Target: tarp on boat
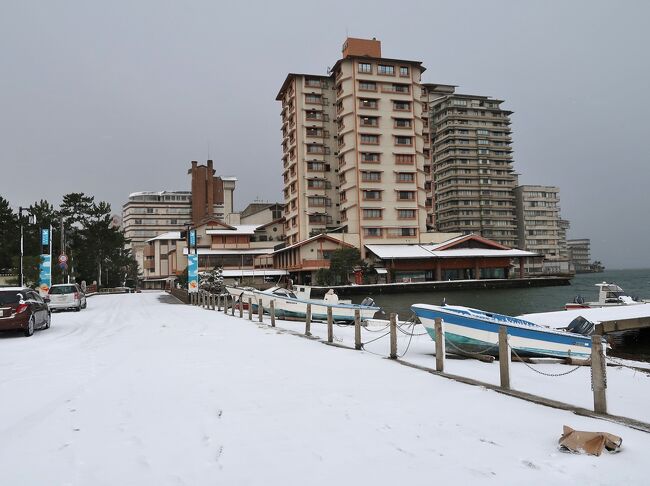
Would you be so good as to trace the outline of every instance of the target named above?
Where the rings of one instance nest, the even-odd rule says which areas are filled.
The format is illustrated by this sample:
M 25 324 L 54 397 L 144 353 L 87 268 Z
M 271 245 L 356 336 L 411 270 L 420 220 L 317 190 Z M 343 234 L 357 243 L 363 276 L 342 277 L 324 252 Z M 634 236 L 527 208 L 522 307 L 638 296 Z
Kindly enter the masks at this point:
M 604 449 L 610 452 L 616 452 L 622 444 L 622 438 L 612 434 L 604 432 L 595 432 L 577 431 L 565 425 L 563 428 L 563 433 L 559 440 L 560 449 L 578 453 L 586 453 L 590 455 L 600 456 Z

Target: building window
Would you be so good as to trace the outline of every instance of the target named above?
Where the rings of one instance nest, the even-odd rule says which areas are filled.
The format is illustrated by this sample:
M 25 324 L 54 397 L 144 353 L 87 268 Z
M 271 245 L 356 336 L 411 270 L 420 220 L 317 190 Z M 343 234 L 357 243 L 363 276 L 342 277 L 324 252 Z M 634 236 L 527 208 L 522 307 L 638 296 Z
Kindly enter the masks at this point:
M 410 172 L 398 172 L 397 175 L 397 182 L 414 182 L 415 180 L 415 174 Z
M 331 206 L 331 202 L 329 198 L 316 196 L 317 197 L 309 197 L 308 200 L 308 206 L 313 207 L 324 207 Z
M 363 218 L 366 219 L 381 219 L 382 215 L 382 210 L 380 209 L 363 209 Z
M 311 161 L 312 162 L 307 162 L 307 170 L 310 171 L 319 171 L 323 172 L 329 170 L 329 166 L 327 165 L 323 162 Z
M 401 236 L 406 237 L 412 237 L 416 236 L 416 229 L 414 228 L 401 228 Z
M 364 228 L 364 236 L 369 237 L 381 237 L 382 235 L 382 229 L 380 228 Z
M 395 157 L 395 163 L 398 164 L 413 164 L 414 162 L 414 155 L 412 154 L 396 154 Z
M 379 143 L 379 135 L 363 134 L 360 135 L 360 140 L 361 144 L 367 144 L 378 145 Z
M 409 75 L 409 67 L 403 66 L 402 65 L 399 69 L 399 72 L 400 76 L 404 77 L 408 77 Z
M 318 104 L 322 104 L 322 96 L 318 94 L 306 94 L 305 97 L 305 103 Z
M 409 85 L 405 84 L 392 84 L 386 90 L 387 92 L 405 94 L 409 94 L 410 90 L 409 89 Z
M 380 162 L 380 154 L 378 153 L 366 152 L 361 152 L 361 161 L 363 162 L 376 163 Z
M 415 219 L 416 215 L 416 213 L 414 209 L 399 209 L 398 212 L 398 218 L 401 219 Z
M 359 90 L 366 91 L 377 91 L 377 86 L 375 82 L 365 81 L 359 81 Z
M 381 200 L 382 198 L 382 191 L 380 190 L 364 190 L 363 193 L 363 199 L 366 200 Z
M 154 213 L 154 209 L 152 208 L 146 208 L 146 213 L 148 214 L 152 214 Z
M 381 172 L 373 171 L 362 171 L 361 173 L 363 182 L 380 182 L 381 180 Z
M 393 109 L 397 111 L 410 111 L 411 107 L 410 102 L 402 101 L 393 101 Z
M 361 61 L 358 65 L 358 72 L 363 73 L 372 73 L 372 64 L 370 63 L 361 63 Z
M 395 74 L 395 70 L 394 66 L 390 65 L 385 65 L 379 64 L 378 67 L 378 74 L 383 75 L 389 75 L 393 76 Z
M 397 196 L 398 194 L 398 200 L 414 200 L 415 198 L 415 191 L 398 191 Z
M 396 136 L 395 139 L 395 145 L 406 146 L 411 146 L 412 144 L 412 137 L 408 136 Z
M 378 107 L 378 101 L 375 99 L 371 99 L 363 98 L 359 100 L 359 108 L 372 109 L 377 109 Z
M 411 119 L 399 118 L 395 118 L 394 121 L 394 127 L 397 128 L 411 128 L 412 126 L 412 121 Z
M 378 117 L 365 116 L 361 116 L 360 119 L 360 125 L 366 127 L 378 127 Z

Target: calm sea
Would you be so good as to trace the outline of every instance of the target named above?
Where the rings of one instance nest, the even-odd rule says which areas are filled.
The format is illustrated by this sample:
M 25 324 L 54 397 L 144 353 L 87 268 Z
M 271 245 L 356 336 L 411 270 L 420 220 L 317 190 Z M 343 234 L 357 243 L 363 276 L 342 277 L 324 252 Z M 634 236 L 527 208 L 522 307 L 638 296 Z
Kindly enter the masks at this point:
M 511 315 L 562 310 L 566 302 L 571 302 L 577 295 L 581 295 L 585 301 L 596 301 L 598 296 L 595 284 L 605 281 L 618 284 L 630 295 L 650 300 L 650 269 L 639 270 L 608 270 L 602 273 L 576 275 L 570 286 L 510 289 L 489 289 L 437 292 L 422 292 L 381 295 L 373 296 L 375 302 L 389 312 L 396 312 L 403 316 L 410 315 L 410 305 L 417 303 L 440 304 L 445 299 L 448 304 L 461 305 Z M 363 297 L 354 299 L 355 303 Z

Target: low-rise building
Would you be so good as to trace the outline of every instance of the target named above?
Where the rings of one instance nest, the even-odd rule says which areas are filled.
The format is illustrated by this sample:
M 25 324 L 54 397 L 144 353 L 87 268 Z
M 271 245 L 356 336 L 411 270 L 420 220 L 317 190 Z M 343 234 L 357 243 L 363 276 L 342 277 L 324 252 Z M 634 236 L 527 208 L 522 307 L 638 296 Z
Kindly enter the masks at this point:
M 233 199 L 237 179 L 233 177 L 217 176 L 212 160 L 208 160 L 206 165 L 200 165 L 194 160 L 188 172 L 191 177 L 191 191 L 145 191 L 132 193 L 122 208 L 122 227 L 128 240 L 127 248 L 131 250 L 146 278 L 144 248 L 147 241 L 164 233 L 179 231 L 191 224 L 197 224 L 205 218 L 214 218 L 224 221 L 228 215 L 233 213 Z

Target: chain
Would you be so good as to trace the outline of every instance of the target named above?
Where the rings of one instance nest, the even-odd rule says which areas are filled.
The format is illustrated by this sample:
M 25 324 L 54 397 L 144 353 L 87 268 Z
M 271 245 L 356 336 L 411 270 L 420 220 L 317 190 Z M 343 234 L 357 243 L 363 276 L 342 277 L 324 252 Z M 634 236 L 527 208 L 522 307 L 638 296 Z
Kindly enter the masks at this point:
M 508 346 L 511 351 L 525 366 L 529 368 L 533 371 L 539 374 L 550 377 L 556 377 L 565 376 L 574 372 L 578 369 L 582 367 L 582 365 L 577 366 L 568 371 L 559 373 L 549 373 L 541 371 L 535 368 L 521 358 L 516 352 L 512 346 L 508 342 Z
M 391 333 L 386 333 L 378 337 L 364 343 L 362 343 L 362 347 L 366 345 L 367 344 L 369 344 L 385 337 L 389 335 Z

